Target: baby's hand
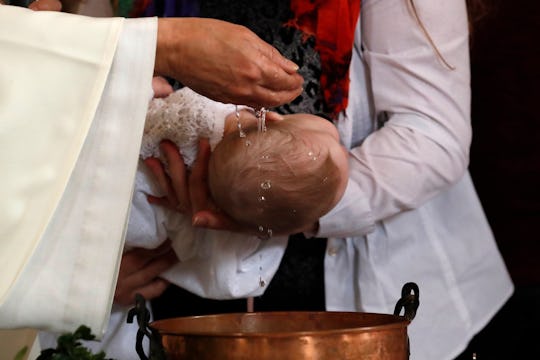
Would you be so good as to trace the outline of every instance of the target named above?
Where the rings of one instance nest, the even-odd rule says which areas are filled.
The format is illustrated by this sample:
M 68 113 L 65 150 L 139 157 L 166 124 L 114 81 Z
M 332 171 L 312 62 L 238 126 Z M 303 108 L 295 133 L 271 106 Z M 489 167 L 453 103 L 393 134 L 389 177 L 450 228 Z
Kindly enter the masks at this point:
M 58 0 L 37 0 L 29 4 L 28 8 L 35 11 L 61 11 L 62 9 L 62 3 Z

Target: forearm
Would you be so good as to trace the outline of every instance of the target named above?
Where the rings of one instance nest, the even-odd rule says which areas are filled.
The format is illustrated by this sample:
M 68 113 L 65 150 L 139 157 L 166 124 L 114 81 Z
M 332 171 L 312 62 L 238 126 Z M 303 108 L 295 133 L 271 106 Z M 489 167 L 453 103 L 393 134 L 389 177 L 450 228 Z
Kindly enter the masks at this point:
M 154 69 L 156 75 L 172 77 L 182 77 L 172 71 L 171 59 L 177 58 L 180 65 L 184 62 L 181 59 L 182 53 L 181 46 L 186 43 L 186 36 L 189 37 L 189 33 L 184 29 L 182 29 L 184 22 L 176 22 L 173 20 L 166 18 L 160 18 L 158 21 L 158 27 L 156 48 L 155 63 Z

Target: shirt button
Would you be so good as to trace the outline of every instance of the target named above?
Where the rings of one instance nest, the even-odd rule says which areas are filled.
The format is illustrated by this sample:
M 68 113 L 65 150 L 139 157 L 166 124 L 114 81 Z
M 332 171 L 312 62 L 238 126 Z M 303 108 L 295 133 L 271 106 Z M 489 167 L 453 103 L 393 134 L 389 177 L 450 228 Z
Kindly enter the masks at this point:
M 327 252 L 329 256 L 333 256 L 332 257 L 337 255 L 338 251 L 339 250 L 335 247 L 329 247 Z

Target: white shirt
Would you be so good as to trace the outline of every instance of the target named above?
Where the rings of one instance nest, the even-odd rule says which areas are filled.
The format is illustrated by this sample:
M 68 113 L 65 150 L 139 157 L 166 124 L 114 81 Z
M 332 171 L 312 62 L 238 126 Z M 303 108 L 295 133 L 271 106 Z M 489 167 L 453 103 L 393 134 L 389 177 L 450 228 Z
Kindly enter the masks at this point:
M 318 236 L 330 236 L 325 263 L 326 302 L 328 310 L 349 310 L 382 313 L 392 313 L 403 285 L 412 280 L 420 287 L 420 305 L 416 317 L 408 328 L 412 360 L 452 359 L 463 350 L 472 336 L 484 326 L 512 293 L 513 286 L 500 255 L 467 171 L 469 149 L 471 138 L 470 115 L 470 86 L 467 15 L 464 0 L 455 0 L 443 2 L 415 1 L 419 17 L 446 61 L 456 69 L 451 70 L 440 61 L 412 14 L 407 1 L 367 0 L 362 2 L 361 22 L 358 26 L 351 70 L 350 102 L 345 115 L 337 122 L 342 138 L 351 149 L 350 179 L 345 195 L 337 207 L 321 219 Z M 384 115 L 388 120 L 380 127 L 376 121 Z

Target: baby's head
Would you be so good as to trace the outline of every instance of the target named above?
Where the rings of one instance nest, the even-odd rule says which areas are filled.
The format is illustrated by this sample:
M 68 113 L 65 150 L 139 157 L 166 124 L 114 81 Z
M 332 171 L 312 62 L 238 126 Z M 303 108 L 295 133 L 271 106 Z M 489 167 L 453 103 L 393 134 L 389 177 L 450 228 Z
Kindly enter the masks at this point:
M 285 115 L 282 121 L 266 121 L 266 132 L 259 132 L 256 125 L 242 127 L 246 137 L 240 137 L 238 131 L 228 133 L 216 147 L 210 159 L 209 172 L 209 185 L 212 196 L 218 207 L 246 229 L 262 232 L 262 235 L 275 235 L 290 234 L 305 230 L 334 207 L 344 193 L 348 177 L 348 154 L 339 142 L 339 136 L 335 126 L 325 119 L 313 115 L 303 114 Z

